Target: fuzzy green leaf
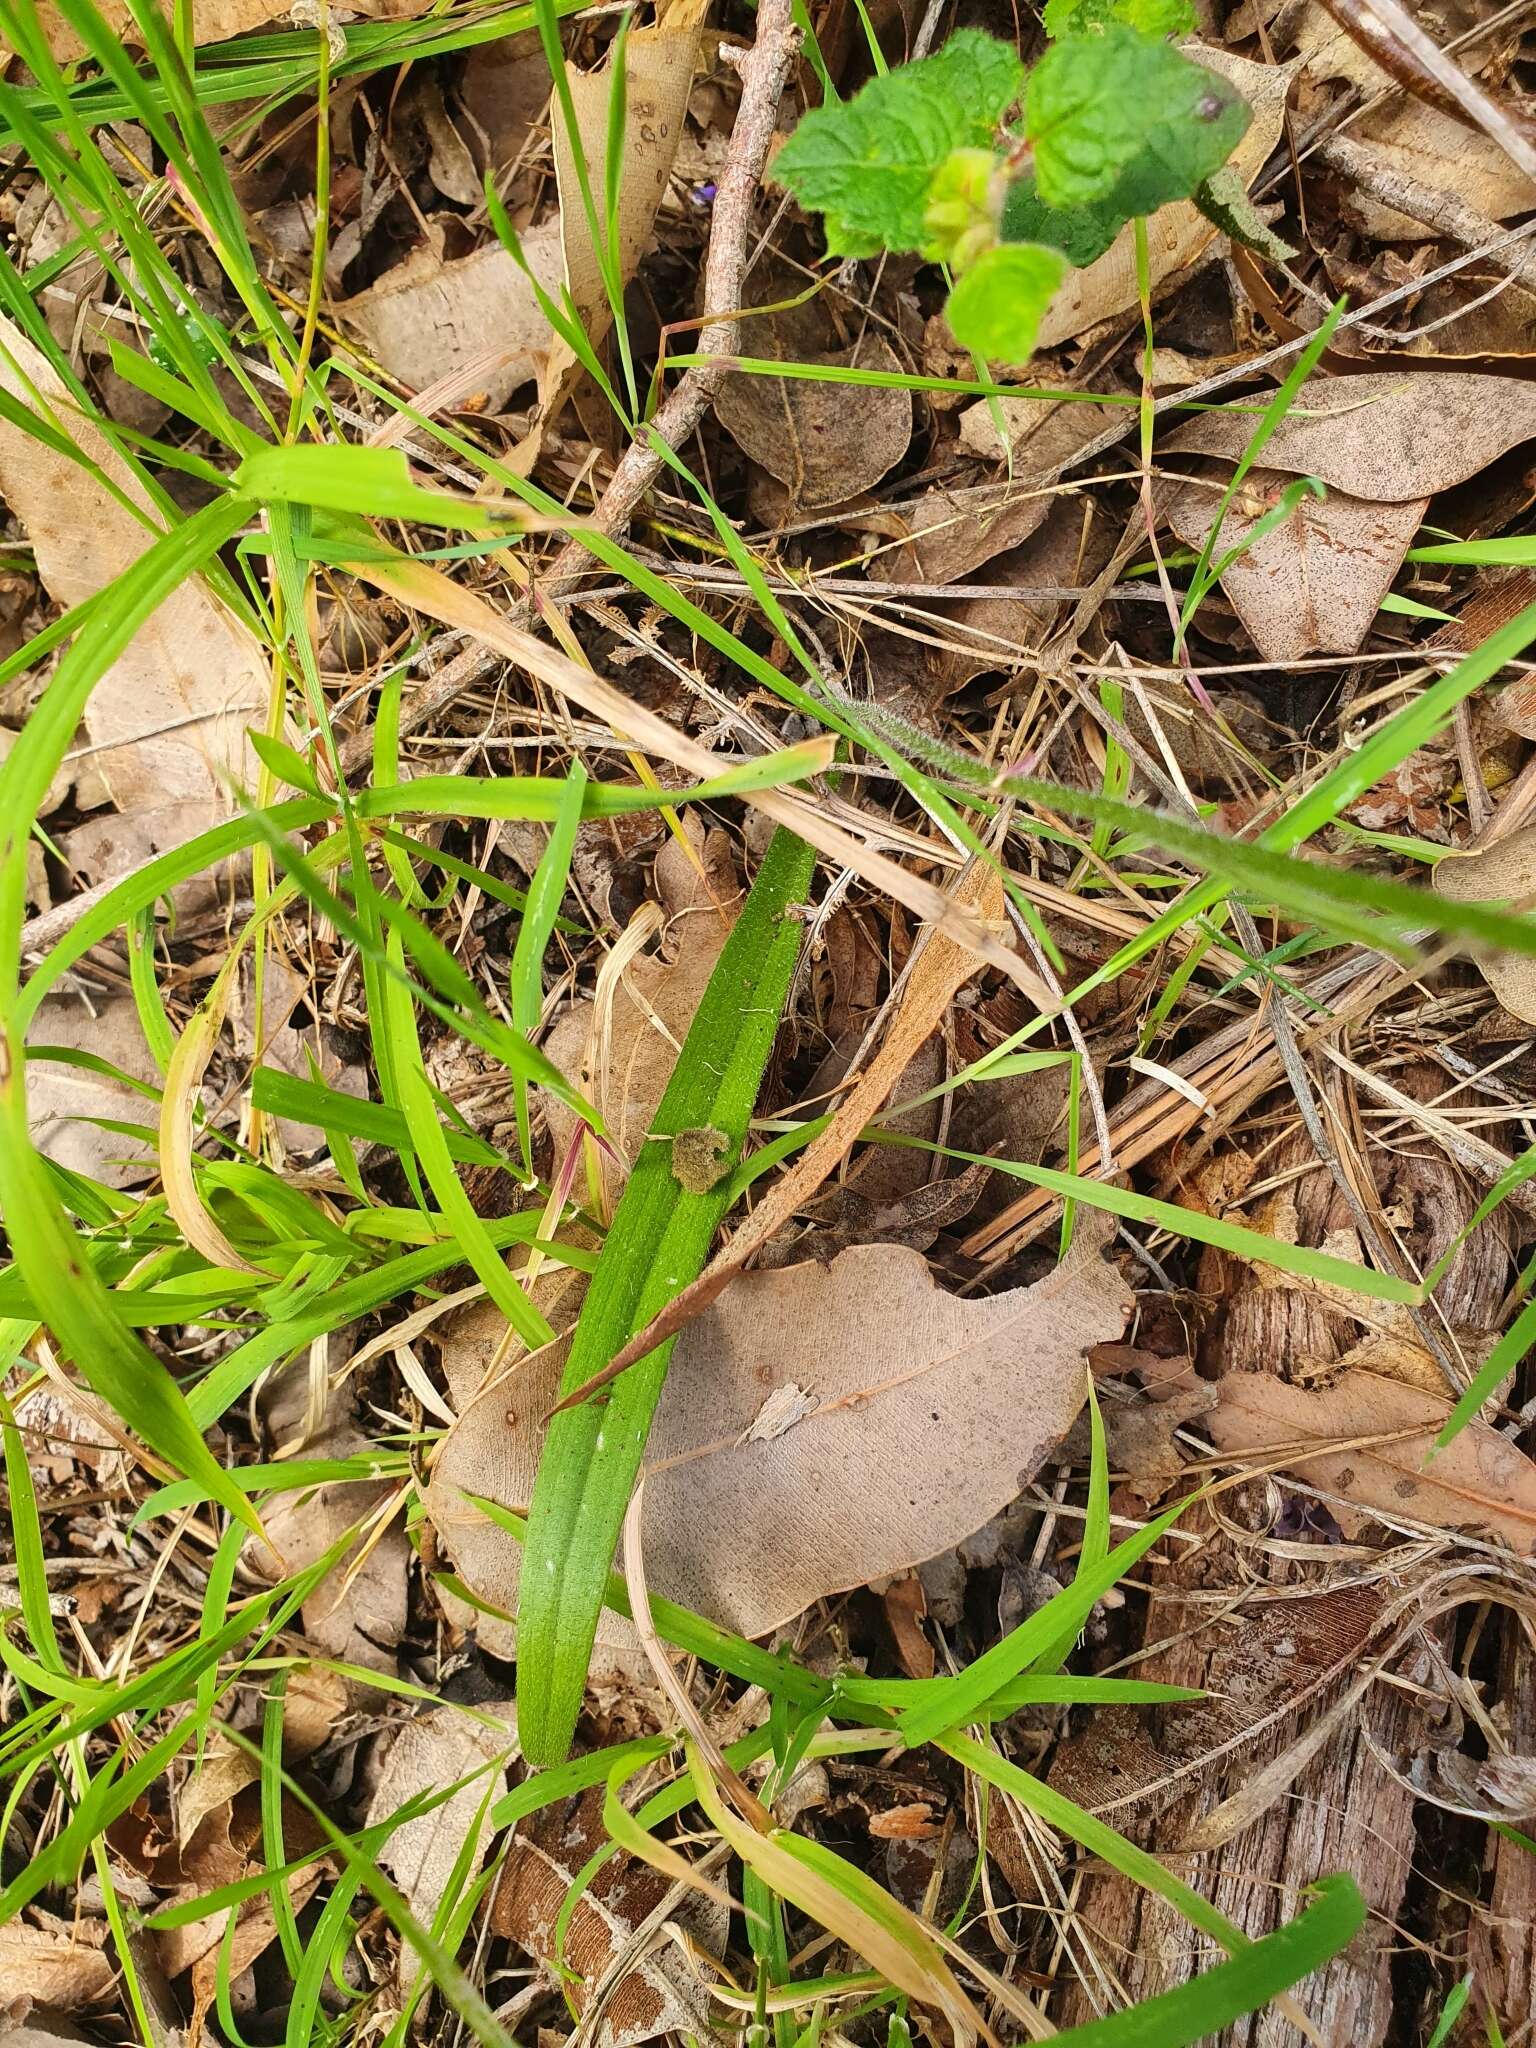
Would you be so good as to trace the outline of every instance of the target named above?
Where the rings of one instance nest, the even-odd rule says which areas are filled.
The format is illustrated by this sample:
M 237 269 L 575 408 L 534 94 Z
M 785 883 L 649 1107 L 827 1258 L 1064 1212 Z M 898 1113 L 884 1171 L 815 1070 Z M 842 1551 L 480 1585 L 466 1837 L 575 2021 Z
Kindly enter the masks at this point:
M 1052 47 L 1029 74 L 1024 107 L 1040 197 L 1052 207 L 1075 207 L 1112 199 L 1124 218 L 1151 213 L 1164 204 L 1187 196 L 1224 163 L 1248 126 L 1251 112 L 1231 84 L 1162 43 L 1151 41 L 1122 24 L 1111 24 L 1101 33 L 1073 37 Z
M 1215 172 L 1193 194 L 1194 202 L 1202 214 L 1231 239 L 1274 261 L 1283 262 L 1296 256 L 1297 250 L 1272 230 L 1259 214 L 1240 177 L 1228 166 Z
M 977 31 L 958 31 L 936 54 L 873 79 L 850 101 L 808 112 L 775 159 L 772 175 L 805 207 L 823 213 L 829 254 L 867 257 L 881 248 L 916 251 L 926 246 L 924 215 L 931 181 L 953 150 L 990 144 L 999 119 L 1019 94 L 1025 72 L 1012 47 Z
M 1086 268 L 1109 248 L 1127 218 L 1110 199 L 1075 207 L 1051 207 L 1040 199 L 1034 176 L 1027 174 L 1011 184 L 1005 198 L 1000 221 L 1000 239 L 1005 243 L 1042 243 L 1061 251 L 1073 267 Z
M 1067 262 L 1057 249 L 1031 243 L 1006 243 L 987 250 L 959 280 L 947 304 L 946 317 L 956 340 L 983 360 L 1016 364 L 1026 363 L 1032 353 L 1040 321 L 1062 279 Z
M 1047 34 L 1054 40 L 1104 29 L 1114 23 L 1122 23 L 1144 36 L 1156 38 L 1189 34 L 1196 27 L 1196 15 L 1192 0 L 1047 0 L 1041 17 Z

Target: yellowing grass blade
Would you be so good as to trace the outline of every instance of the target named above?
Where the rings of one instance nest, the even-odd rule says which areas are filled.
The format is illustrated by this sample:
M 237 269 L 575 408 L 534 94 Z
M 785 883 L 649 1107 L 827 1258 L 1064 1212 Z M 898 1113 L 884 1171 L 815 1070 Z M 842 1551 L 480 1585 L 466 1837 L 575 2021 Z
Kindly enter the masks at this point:
M 952 2026 L 958 2044 L 973 2044 L 979 2037 L 996 2048 L 995 2038 L 960 1987 L 933 1936 L 920 1921 L 870 1877 L 821 1844 L 779 1828 L 761 1834 L 729 1810 L 698 1754 L 690 1748 L 690 1764 L 697 1798 L 715 1827 L 745 1864 L 777 1895 L 801 1910 L 860 1954 L 891 1984 L 922 2005 L 939 2010 Z

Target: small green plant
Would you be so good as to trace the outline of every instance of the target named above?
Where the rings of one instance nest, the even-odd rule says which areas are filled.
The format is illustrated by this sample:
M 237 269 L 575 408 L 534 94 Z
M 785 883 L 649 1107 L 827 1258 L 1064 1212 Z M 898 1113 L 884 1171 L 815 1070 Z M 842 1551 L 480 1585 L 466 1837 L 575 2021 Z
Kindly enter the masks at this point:
M 1085 267 L 1104 252 L 1127 223 L 1175 200 L 1190 199 L 1225 231 L 1275 254 L 1278 246 L 1252 214 L 1238 180 L 1223 169 L 1251 120 L 1248 105 L 1225 79 L 1180 52 L 1168 39 L 1193 27 L 1191 0 L 1048 0 L 1043 20 L 1052 45 L 1027 73 L 1013 46 L 976 31 L 958 31 L 939 52 L 873 79 L 852 99 L 809 112 L 776 158 L 773 175 L 806 207 L 822 213 L 828 254 L 861 259 L 885 250 L 914 252 L 948 265 L 955 279 L 946 314 L 957 341 L 987 360 L 1026 362 L 1043 315 L 1069 266 Z

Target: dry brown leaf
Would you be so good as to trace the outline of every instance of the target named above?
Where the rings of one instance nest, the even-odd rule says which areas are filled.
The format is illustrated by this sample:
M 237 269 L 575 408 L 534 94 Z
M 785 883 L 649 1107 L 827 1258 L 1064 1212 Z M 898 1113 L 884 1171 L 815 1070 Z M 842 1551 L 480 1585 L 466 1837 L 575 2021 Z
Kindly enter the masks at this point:
M 726 833 L 711 831 L 703 847 L 703 876 L 674 839 L 656 856 L 655 879 L 666 921 L 662 954 L 637 956 L 623 969 L 603 1020 L 598 1002 L 583 1000 L 564 1012 L 550 1033 L 544 1050 L 604 1117 L 609 1141 L 623 1166 L 604 1158 L 605 1174 L 626 1174 L 645 1142 L 683 1041 L 732 926 L 740 893 Z M 577 1131 L 579 1119 L 566 1104 L 540 1090 L 558 1165 Z
M 1263 1372 L 1226 1373 L 1216 1384 L 1218 1399 L 1205 1424 L 1220 1450 L 1257 1455 L 1359 1507 L 1449 1530 L 1468 1530 L 1500 1538 L 1524 1556 L 1536 1552 L 1536 1463 L 1494 1429 L 1473 1420 L 1440 1452 L 1433 1447 L 1450 1410 L 1446 1400 L 1375 1374 L 1351 1370 L 1326 1389 L 1302 1389 Z
M 657 211 L 666 191 L 683 128 L 705 6 L 702 0 L 663 0 L 658 24 L 633 30 L 626 41 L 626 122 L 616 224 L 618 260 L 624 279 L 631 277 L 649 241 Z M 573 299 L 585 316 L 598 315 L 600 329 L 607 330 L 607 302 L 599 261 L 582 202 L 574 154 L 562 116 L 554 125 L 555 159 L 565 237 L 566 273 Z M 605 186 L 612 71 L 609 63 L 595 71 L 568 75 L 576 126 L 585 153 L 591 190 L 600 205 Z M 589 326 L 589 339 L 599 335 Z
M 541 121 L 550 98 L 550 86 L 537 29 L 530 28 L 474 47 L 466 54 L 457 95 L 484 150 L 487 169 L 498 172 L 522 151 L 536 125 Z
M 339 307 L 382 367 L 418 392 L 451 379 L 475 379 L 474 395 L 489 411 L 501 410 L 514 389 L 539 374 L 546 404 L 576 359 L 553 334 L 525 270 L 498 242 L 455 262 L 443 262 L 440 249 L 424 248 L 374 286 Z M 631 279 L 646 251 L 681 133 L 699 38 L 698 8 L 683 0 L 664 24 L 635 31 L 627 40 L 625 165 L 617 221 L 618 260 L 624 282 Z M 561 116 L 554 121 L 554 152 L 562 213 L 523 234 L 521 247 L 532 278 L 557 302 L 567 281 L 578 319 L 594 345 L 607 333 L 612 315 L 581 195 L 570 139 Z M 568 72 L 576 125 L 599 207 L 603 190 L 611 74 L 606 66 L 593 73 Z
M 650 1588 L 752 1638 L 789 1621 L 817 1599 L 904 1571 L 952 1546 L 1012 1500 L 1072 1423 L 1084 1399 L 1087 1348 L 1121 1336 L 1131 1298 L 1092 1230 L 1080 1230 L 1069 1259 L 1036 1285 L 973 1301 L 941 1292 L 921 1254 L 896 1245 L 855 1246 L 826 1266 L 814 1263 L 744 1276 L 680 1335 L 648 1446 L 643 1536 Z M 429 1504 L 440 1531 L 472 1590 L 506 1612 L 516 1609 L 518 1552 L 461 1495 L 480 1495 L 519 1509 L 528 1503 L 543 1435 L 540 1419 L 558 1394 L 564 1347 L 548 1347 L 465 1412 L 438 1452 Z M 753 1432 L 771 1403 L 775 1427 Z
M 67 1934 L 14 1921 L 0 1928 L 0 1997 L 7 2009 L 23 2019 L 33 2005 L 66 2014 L 78 2013 L 109 2000 L 118 1974 L 106 1947 L 109 1931 L 105 1921 L 75 1920 Z
M 1059 499 L 1050 487 L 1033 488 L 1017 479 L 1009 482 L 957 488 L 937 488 L 926 491 L 904 514 L 912 537 L 889 554 L 889 574 L 893 581 L 944 584 L 965 580 L 977 568 L 1027 539 L 1044 521 Z
M 734 373 L 726 378 L 715 400 L 716 415 L 746 454 L 789 488 L 791 511 L 814 510 L 843 503 L 872 487 L 906 454 L 912 435 L 912 393 L 905 391 Z M 846 367 L 900 373 L 904 366 L 887 340 L 869 333 L 851 348 L 802 356 L 776 346 L 774 322 L 757 319 L 743 338 L 744 352 Z
M 336 1483 L 283 1495 L 265 1516 L 266 1544 L 251 1538 L 245 1553 L 250 1566 L 271 1581 L 314 1564 L 349 1530 L 362 1524 L 355 1544 L 303 1605 L 304 1634 L 310 1643 L 327 1657 L 393 1673 L 394 1651 L 405 1631 L 411 1548 L 399 1514 L 392 1515 L 380 1530 L 374 1514 L 398 1491 L 387 1482 L 376 1484 Z M 336 1420 L 304 1446 L 309 1457 L 343 1458 L 372 1447 L 348 1420 Z
M 339 303 L 337 313 L 358 334 L 368 353 L 391 375 L 418 393 L 447 377 L 476 379 L 472 396 L 489 410 L 500 411 L 513 391 L 536 375 L 551 341 L 551 330 L 524 271 L 507 251 L 496 243 L 458 261 L 444 262 L 437 248 L 420 248 L 364 293 Z M 543 289 L 558 299 L 563 263 L 558 222 L 549 222 L 523 235 L 523 252 L 530 271 Z
M 597 2048 L 631 2048 L 668 2033 L 708 2038 L 711 2015 L 701 1990 L 685 1971 L 673 1946 L 626 1956 L 638 1928 L 665 1898 L 669 1884 L 656 1872 L 629 1855 L 610 1856 L 581 1894 L 560 1947 L 555 1926 L 568 1890 L 590 1856 L 607 1845 L 602 1791 L 594 1788 L 578 1799 L 547 1807 L 518 1825 L 490 1910 L 493 1929 L 552 1971 L 557 1962 L 577 1973 L 567 1984 L 577 2015 L 584 2020 L 600 1985 L 609 1982 L 601 2012 L 588 2035 Z M 688 1913 L 698 1913 L 699 1902 L 689 1902 Z
M 1536 897 L 1536 828 L 1535 824 L 1505 836 L 1482 851 L 1468 856 L 1451 856 L 1436 863 L 1433 880 L 1436 893 L 1454 902 L 1508 904 L 1527 911 Z M 1536 1025 L 1536 958 L 1499 950 L 1477 960 L 1477 965 L 1502 1007 L 1525 1022 Z
M 249 768 L 245 726 L 266 704 L 270 680 L 256 638 L 217 603 L 204 580 L 193 575 L 176 587 L 97 683 L 86 706 L 85 725 L 98 768 L 119 811 L 155 813 L 159 831 L 177 844 L 227 815 L 230 805 L 220 774 L 243 778 Z M 66 389 L 41 353 L 10 321 L 0 320 L 0 388 L 50 422 L 134 504 L 151 513 L 144 525 L 76 462 L 55 453 L 9 420 L 0 421 L 0 494 L 27 532 L 44 585 L 60 606 L 70 607 L 94 596 L 145 552 L 160 529 L 147 492 L 102 434 L 73 407 Z
M 430 1925 L 478 1815 L 479 1828 L 466 1879 L 477 1874 L 492 1832 L 487 1810 L 506 1791 L 506 1762 L 516 1749 L 516 1713 L 511 1700 L 478 1708 L 501 1725 L 492 1726 L 455 1707 L 438 1707 L 385 1731 L 369 1765 L 372 1784 L 364 1824 L 371 1827 L 388 1819 L 405 1801 L 420 1793 L 436 1791 L 467 1776 L 472 1779 L 442 1803 L 396 1827 L 378 1853 L 379 1863 L 393 1876 L 420 1921 Z
M 1426 498 L 1475 476 L 1506 451 L 1536 436 L 1536 386 L 1527 380 L 1477 372 L 1422 372 L 1398 369 L 1338 379 L 1315 375 L 1303 386 L 1295 405 L 1264 445 L 1266 469 L 1313 477 L 1354 497 L 1398 503 Z M 1216 410 L 1184 423 L 1161 443 L 1159 453 L 1195 453 L 1238 460 L 1253 438 L 1253 415 Z
M 27 1075 L 28 1116 L 37 1148 L 59 1164 L 118 1188 L 142 1180 L 153 1155 L 150 1145 L 124 1132 L 103 1128 L 92 1118 L 154 1126 L 158 1111 L 154 1101 L 108 1075 L 52 1060 L 29 1059 Z M 135 1079 L 158 1085 L 160 1076 L 146 1045 L 134 1001 L 127 995 L 109 998 L 93 1013 L 77 996 L 58 996 L 42 1003 L 27 1032 L 28 1045 L 83 1051 L 108 1060 Z
M 1221 586 L 1265 660 L 1290 663 L 1314 652 L 1353 652 L 1366 637 L 1427 509 L 1427 497 L 1389 503 L 1376 502 L 1331 491 L 1323 500 L 1305 494 L 1284 521 L 1244 550 L 1222 573 Z M 1279 470 L 1254 468 L 1228 510 L 1218 544 L 1221 552 L 1241 544 L 1291 480 Z M 1169 523 L 1188 547 L 1200 548 L 1214 520 L 1221 494 L 1209 485 L 1190 483 L 1175 491 L 1168 504 Z
M 1070 459 L 1078 449 L 1123 417 L 1123 408 L 1093 403 L 1053 399 L 1003 397 L 994 401 L 978 400 L 964 409 L 958 418 L 960 446 L 985 460 L 1001 461 L 1007 453 L 993 418 L 993 403 L 1001 415 L 1007 446 L 1012 452 L 1015 476 L 1041 474 Z
M 1037 348 L 1051 348 L 1136 305 L 1139 297 L 1134 230 L 1129 224 L 1102 257 L 1082 271 L 1069 271 L 1065 283 L 1046 312 L 1038 334 Z M 1185 52 L 1235 85 L 1254 111 L 1251 123 L 1228 165 L 1246 187 L 1250 186 L 1281 138 L 1286 98 L 1300 60 L 1281 65 L 1262 64 L 1213 47 L 1188 45 Z M 1192 204 L 1181 202 L 1160 209 L 1146 224 L 1152 289 L 1195 261 L 1216 237 L 1216 229 Z
M 1489 137 L 1470 131 L 1448 113 L 1413 99 L 1401 99 L 1371 117 L 1354 132 L 1386 170 L 1428 188 L 1446 192 L 1487 221 L 1498 222 L 1531 208 L 1531 182 Z M 1373 240 L 1416 241 L 1435 238 L 1437 230 L 1384 204 L 1361 190 L 1348 196 L 1348 211 L 1359 220 L 1362 231 Z

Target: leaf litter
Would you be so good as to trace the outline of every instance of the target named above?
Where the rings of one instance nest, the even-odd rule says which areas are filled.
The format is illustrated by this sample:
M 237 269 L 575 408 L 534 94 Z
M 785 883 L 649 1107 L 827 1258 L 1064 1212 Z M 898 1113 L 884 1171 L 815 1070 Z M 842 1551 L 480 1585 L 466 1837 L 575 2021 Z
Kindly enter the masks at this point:
M 1207 408 L 1158 426 L 1144 495 L 1134 451 L 1142 315 L 1129 229 L 1048 310 L 1019 376 L 1086 401 L 849 383 L 837 371 L 976 377 L 945 331 L 931 264 L 824 258 L 819 231 L 774 191 L 733 199 L 737 32 L 669 9 L 629 32 L 615 211 L 624 340 L 643 383 L 711 314 L 728 317 L 729 347 L 824 375 L 711 380 L 651 488 L 608 501 L 643 437 L 552 332 L 518 260 L 489 232 L 488 170 L 544 289 L 564 288 L 617 390 L 623 377 L 560 97 L 534 34 L 457 45 L 399 7 L 400 69 L 332 79 L 331 259 L 318 353 L 352 345 L 450 425 L 440 444 L 359 381 L 313 432 L 405 446 L 417 480 L 462 489 L 497 463 L 609 537 L 597 595 L 504 535 L 407 573 L 386 567 L 367 629 L 323 640 L 323 684 L 360 760 L 406 662 L 399 778 L 466 776 L 450 810 L 398 810 L 373 862 L 500 1014 L 546 823 L 481 815 L 492 780 L 581 761 L 600 790 L 649 753 L 683 821 L 589 817 L 519 1016 L 604 1125 L 534 1090 L 529 1161 L 496 1063 L 423 1016 L 421 1057 L 467 1190 L 540 1315 L 568 1333 L 629 1172 L 663 1142 L 685 1191 L 730 1176 L 725 1233 L 633 1348 L 676 1337 L 647 1457 L 641 1549 L 656 1602 L 765 1639 L 793 1661 L 815 1723 L 835 1675 L 873 1720 L 900 1681 L 967 1671 L 1098 1555 L 1209 1477 L 1215 1487 L 1138 1568 L 1082 1611 L 1056 1657 L 1084 1684 L 1130 1674 L 1206 1691 L 1201 1705 L 1045 1692 L 997 1727 L 997 1763 L 1110 1815 L 1154 1854 L 1190 1850 L 1179 1869 L 1260 1940 L 1280 1903 L 1337 1867 L 1356 1871 L 1375 1917 L 1299 1994 L 1325 2039 L 1419 2038 L 1438 1957 L 1475 1958 L 1479 1998 L 1505 2025 L 1529 2007 L 1536 1894 L 1493 1816 L 1528 1818 L 1532 1692 L 1519 1571 L 1535 1527 L 1519 1267 L 1529 1196 L 1509 1191 L 1494 1226 L 1475 1206 L 1521 1150 L 1532 1012 L 1524 955 L 1479 944 L 1468 962 L 1432 942 L 1408 972 L 1331 932 L 1312 903 L 1255 902 L 1252 941 L 1236 889 L 1182 926 L 1158 916 L 1189 877 L 1122 818 L 1114 826 L 1014 796 L 1019 765 L 1073 793 L 1177 806 L 1234 842 L 1363 755 L 1360 780 L 1319 813 L 1317 868 L 1366 880 L 1422 871 L 1441 901 L 1524 910 L 1530 782 L 1518 647 L 1503 716 L 1484 691 L 1386 759 L 1372 749 L 1456 655 L 1519 615 L 1534 351 L 1529 297 L 1471 313 L 1493 225 L 1526 210 L 1518 168 L 1412 90 L 1350 119 L 1359 155 L 1309 148 L 1352 104 L 1394 81 L 1318 10 L 1239 11 L 1194 54 L 1254 107 L 1236 180 L 1296 256 L 1233 254 L 1194 208 L 1163 207 L 1148 224 L 1153 392 Z M 578 1769 L 541 1805 L 518 1749 L 513 1695 L 520 1546 L 474 1503 L 526 1510 L 564 1350 L 529 1350 L 481 1300 L 460 1244 L 389 1282 L 397 1253 L 417 1259 L 439 1228 L 399 1111 L 399 1044 L 378 1027 L 383 946 L 331 927 L 317 899 L 265 957 L 268 1080 L 281 1121 L 252 1124 L 244 1041 L 201 1091 L 183 1162 L 164 1161 L 113 1122 L 156 1123 L 153 1103 L 92 1067 L 34 1061 L 34 1132 L 112 1285 L 186 1383 L 229 1386 L 257 1345 L 256 1398 L 204 1405 L 219 1455 L 268 1461 L 261 1519 L 234 1567 L 238 1600 L 258 1602 L 341 1545 L 276 1639 L 283 1674 L 287 1904 L 262 1889 L 120 1950 L 95 1890 L 72 1920 L 57 1884 L 6 1926 L 15 2018 L 67 2039 L 72 2018 L 116 2031 L 135 1955 L 153 1954 L 172 2019 L 261 2027 L 293 1994 L 290 1927 L 307 1943 L 342 1878 L 304 1799 L 342 1830 L 378 1829 L 377 1863 L 512 2027 L 629 2048 L 766 2000 L 870 1940 L 861 1880 L 931 1922 L 985 1854 L 987 1925 L 964 1950 L 1014 2031 L 1102 2016 L 1108 1963 L 1129 1996 L 1153 1996 L 1195 1968 L 1168 1897 L 1139 1886 L 1124 1847 L 1074 1865 L 1000 1785 L 978 1845 L 974 1803 L 877 1730 L 888 1752 L 803 1765 L 789 1786 L 762 1777 L 785 1704 L 703 1662 L 683 1671 L 688 1741 L 751 1746 L 775 1834 L 756 1838 L 709 1784 L 667 1778 L 675 1703 L 652 1641 L 610 1613 L 593 1670 Z M 90 698 L 28 858 L 31 904 L 66 932 L 76 892 L 230 815 L 273 656 L 214 592 L 263 556 L 184 582 Z M 98 1405 L 71 1406 L 71 1367 L 50 1334 L 18 1339 L 48 1607 L 82 1686 L 178 1656 L 220 1621 L 215 1530 L 198 1503 L 147 1500 L 166 1477 Z M 120 287 L 78 262 L 38 287 L 84 379 L 84 407 L 18 329 L 7 330 L 13 397 L 46 399 L 96 476 L 0 425 L 0 483 L 19 553 L 6 558 L 28 624 L 101 589 L 150 532 L 100 479 L 151 503 L 111 431 L 125 420 L 172 446 L 141 446 L 156 520 L 229 465 L 191 417 L 137 392 L 100 354 Z M 657 1133 L 657 1109 L 765 845 L 724 796 L 696 816 L 675 786 L 832 722 L 846 731 L 834 768 L 775 815 L 831 829 L 744 1162 L 709 1132 Z M 273 1864 L 259 1766 L 200 1722 L 195 1761 L 176 1764 L 103 1837 L 120 1900 L 191 1910 Z M 1248 470 L 1221 525 L 1222 575 L 1178 645 L 1147 575 L 1149 506 L 1196 550 L 1297 344 L 1347 291 L 1353 311 Z M 254 108 L 239 188 L 253 234 L 300 308 L 311 275 L 313 122 Z M 151 1090 L 144 966 L 107 944 L 35 1041 L 103 1052 Z M 253 871 L 175 895 L 149 978 L 179 1031 L 224 963 Z M 363 1900 L 324 1923 L 363 2025 L 393 2025 L 420 1964 Z M 727 1850 L 787 1901 L 790 1967 L 687 1896 Z M 613 24 L 568 28 L 575 135 L 603 195 Z M 855 92 L 870 70 L 862 37 L 892 32 L 812 7 L 817 58 Z M 249 351 L 203 221 L 170 241 L 194 291 Z M 69 224 L 34 173 L 18 248 L 33 265 L 64 256 Z M 220 1297 L 175 1231 L 188 1187 L 230 1246 Z M 299 34 L 257 1 L 198 9 L 199 45 L 266 25 Z M 663 1817 L 637 1839 L 599 1778 L 614 1753 Z M 329 621 L 358 589 L 328 539 L 302 572 Z M 821 96 L 808 60 L 751 146 L 766 154 Z M 1426 1304 L 1367 1300 L 1349 1268 L 1403 1280 L 1452 1260 Z M 216 1706 L 258 1740 L 272 1646 Z M 1429 1905 L 1406 1871 L 1452 1842 L 1466 1898 Z M 488 614 L 517 622 L 457 694 L 437 692 Z M 716 237 L 742 237 L 736 295 L 709 302 L 702 269 Z M 1514 46 L 1485 31 L 1457 59 L 1496 94 Z M 20 1799 L 20 1868 L 71 1810 Z M 157 162 L 147 128 L 119 124 L 113 174 Z M 805 1146 L 752 1179 L 757 1149 L 826 1114 Z M 933 1957 L 885 1948 L 892 1981 L 932 1991 Z M 0 700 L 20 732 L 50 666 Z M 1459 1385 L 1481 1408 L 1437 1449 Z M 1256 522 L 1304 478 L 1318 481 L 1256 540 Z M 453 2025 L 445 1980 L 412 2026 Z M 313 738 L 313 705 L 289 694 L 289 736 Z M 1406 1926 L 1423 1976 L 1387 1964 Z M 7 1329 L 34 1305 L 11 1272 Z
M 1036 1285 L 969 1303 L 943 1294 L 918 1253 L 890 1243 L 845 1249 L 827 1266 L 815 1261 L 738 1279 L 680 1338 L 648 1448 L 644 1529 L 648 1577 L 655 1591 L 751 1638 L 791 1622 L 815 1601 L 904 1571 L 954 1546 L 1015 1496 L 1070 1426 L 1085 1396 L 1085 1349 L 1121 1335 L 1130 1303 L 1087 1230 L 1080 1251 Z M 515 1611 L 517 1551 L 472 1506 L 477 1495 L 518 1510 L 528 1503 L 544 1417 L 559 1392 L 561 1356 L 553 1349 L 537 1354 L 464 1412 L 439 1451 L 429 1496 L 439 1529 L 471 1587 L 497 1608 Z

